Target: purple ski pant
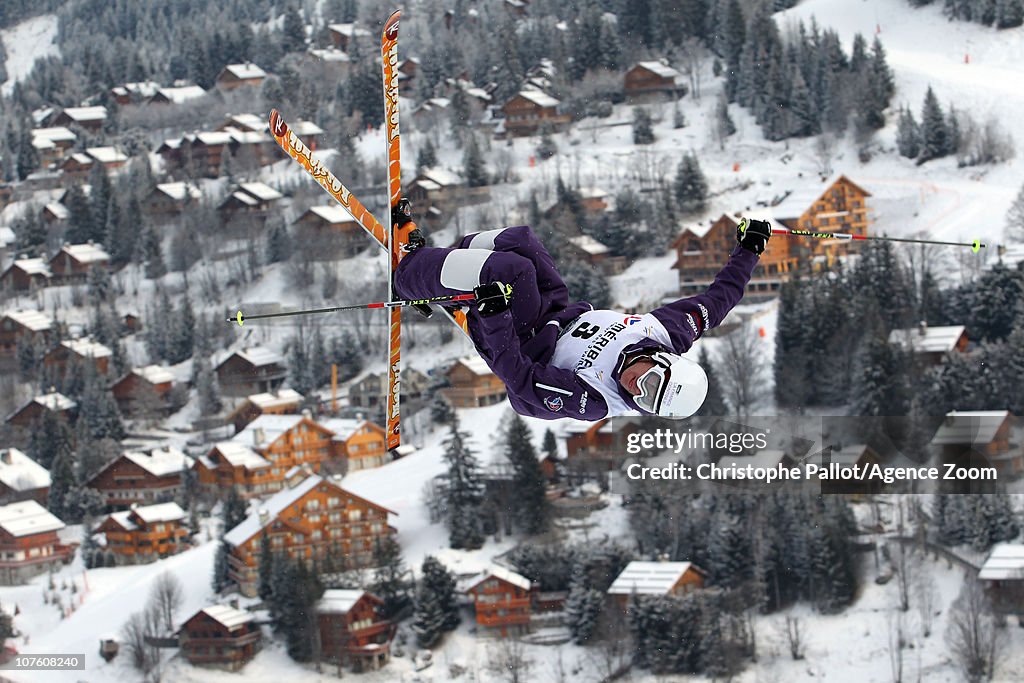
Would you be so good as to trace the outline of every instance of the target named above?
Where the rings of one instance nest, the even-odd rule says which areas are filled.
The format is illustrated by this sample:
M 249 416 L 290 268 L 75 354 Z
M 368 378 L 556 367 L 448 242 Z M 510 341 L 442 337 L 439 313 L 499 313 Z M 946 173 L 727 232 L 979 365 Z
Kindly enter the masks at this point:
M 515 226 L 466 235 L 455 248 L 423 247 L 404 257 L 395 273 L 394 285 L 397 295 L 407 299 L 426 298 L 472 291 L 476 286 L 496 281 L 512 285 L 511 311 L 517 336 L 523 339 L 531 337 L 556 313 L 568 306 L 568 291 L 550 255 L 528 226 Z

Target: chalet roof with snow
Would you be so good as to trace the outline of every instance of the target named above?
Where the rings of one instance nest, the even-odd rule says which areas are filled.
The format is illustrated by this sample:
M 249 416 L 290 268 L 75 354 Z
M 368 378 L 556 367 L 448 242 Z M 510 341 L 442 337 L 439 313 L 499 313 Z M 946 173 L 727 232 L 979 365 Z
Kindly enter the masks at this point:
M 270 445 L 286 432 L 292 429 L 305 419 L 305 415 L 285 415 L 265 414 L 258 417 L 247 425 L 230 439 L 230 442 L 258 447 L 264 447 Z
M 994 546 L 978 574 L 979 580 L 991 580 L 995 581 L 1010 580 L 1024 580 L 1024 545 L 1020 544 L 1001 543 Z
M 56 412 L 60 412 L 73 409 L 78 406 L 76 402 L 63 394 L 54 391 L 49 393 L 37 396 L 32 399 L 31 403 L 35 403 L 49 410 Z
M 342 441 L 346 440 L 363 427 L 372 424 L 366 420 L 349 418 L 319 418 L 316 423 L 334 433 L 333 440 L 338 440 Z
M 777 220 L 788 220 L 798 218 L 810 209 L 817 202 L 837 183 L 841 181 L 848 183 L 856 188 L 867 196 L 871 196 L 870 192 L 850 180 L 844 174 L 828 179 L 820 184 L 816 184 L 812 181 L 805 181 L 796 189 L 791 192 L 780 202 L 771 208 L 770 215 Z
M 571 238 L 570 237 L 569 242 L 588 255 L 595 256 L 607 254 L 610 250 L 607 246 L 592 237 L 588 235 L 583 235 Z
M 175 502 L 168 502 L 151 505 L 134 507 L 129 511 L 147 524 L 175 521 L 183 520 L 186 516 L 185 511 Z
M 16 259 L 12 264 L 10 268 L 16 268 L 22 271 L 28 275 L 39 275 L 49 277 L 51 274 L 47 262 L 41 258 L 29 258 L 25 259 Z
M 266 118 L 250 113 L 243 113 L 230 116 L 221 128 L 233 127 L 237 129 L 257 132 L 267 130 L 269 126 L 269 122 Z
M 120 86 L 116 86 L 111 89 L 111 93 L 116 97 L 122 97 L 137 96 L 141 98 L 151 98 L 160 88 L 160 84 L 152 81 L 126 83 Z
M 99 358 L 110 357 L 112 353 L 111 349 L 100 343 L 87 338 L 82 338 L 78 339 L 61 341 L 61 346 L 78 356 L 85 358 Z
M 176 201 L 183 201 L 187 199 L 193 199 L 197 200 L 202 198 L 202 192 L 199 187 L 189 182 L 180 181 L 176 182 L 157 184 L 155 190 L 163 194 Z
M 366 591 L 359 589 L 327 589 L 317 603 L 315 609 L 318 614 L 347 614 L 359 601 L 365 595 L 367 595 Z
M 513 585 L 524 590 L 529 591 L 532 585 L 531 580 L 515 572 L 496 565 L 491 565 L 483 572 L 479 578 L 467 588 L 466 592 L 471 591 L 482 583 L 492 578 L 495 578 Z
M 9 318 L 21 326 L 33 332 L 44 332 L 52 329 L 53 321 L 50 317 L 43 313 L 37 311 L 17 310 L 4 313 L 4 318 Z
M 192 459 L 179 449 L 171 446 L 154 449 L 147 453 L 136 451 L 125 451 L 122 456 L 156 477 L 164 477 L 177 474 L 191 467 L 193 463 Z
M 232 131 L 204 131 L 195 134 L 192 137 L 193 144 L 197 143 L 208 146 L 221 146 L 230 144 L 233 140 Z
M 946 414 L 943 422 L 932 439 L 931 443 L 939 445 L 972 444 L 984 444 L 992 442 L 995 438 L 998 431 L 1012 415 L 1007 409 L 997 411 L 952 411 Z
M 63 522 L 33 499 L 14 503 L 0 507 L 0 529 L 15 537 L 23 537 L 41 533 L 56 531 L 66 527 Z
M 942 353 L 954 350 L 967 329 L 962 325 L 954 325 L 952 326 L 920 326 L 915 328 L 891 330 L 888 340 L 889 343 L 904 348 L 909 348 L 918 353 Z
M 200 610 L 200 612 L 222 625 L 230 631 L 253 621 L 255 617 L 252 613 L 245 611 L 226 605 L 213 605 Z
M 239 546 L 247 541 L 276 519 L 279 514 L 325 480 L 320 475 L 312 475 L 292 487 L 281 490 L 260 504 L 256 511 L 224 535 L 223 540 L 231 546 Z
M 155 385 L 174 382 L 174 375 L 167 368 L 157 365 L 150 365 L 140 368 L 133 368 L 131 373 L 143 378 L 148 382 Z
M 213 448 L 217 450 L 227 463 L 233 467 L 242 467 L 250 470 L 267 468 L 271 466 L 270 461 L 240 442 L 224 441 L 214 444 Z M 210 470 L 215 467 L 205 455 L 200 458 Z
M 86 154 L 94 160 L 102 164 L 109 164 L 123 162 L 127 161 L 129 157 L 119 150 L 112 146 L 104 146 L 100 147 L 86 148 Z
M 273 188 L 261 182 L 247 182 L 239 184 L 239 189 L 261 201 L 274 201 L 282 198 L 284 195 Z
M 607 591 L 609 595 L 629 595 L 635 593 L 641 595 L 667 595 L 678 583 L 685 573 L 696 567 L 689 562 L 667 562 L 631 561 L 615 580 Z
M 102 106 L 90 106 L 86 107 L 71 107 L 63 109 L 63 114 L 77 123 L 82 123 L 92 121 L 102 121 L 106 120 L 108 113 L 106 107 Z
M 217 365 L 218 368 L 226 363 L 232 358 L 237 356 L 254 367 L 264 367 L 276 364 L 284 364 L 284 358 L 279 354 L 269 349 L 262 347 L 251 347 L 245 349 L 233 352 Z
M 518 92 L 517 96 L 525 99 L 541 107 L 555 107 L 559 105 L 561 101 L 539 90 L 529 89 Z
M 14 448 L 0 449 L 0 480 L 8 489 L 21 492 L 50 487 L 51 478 L 48 470 L 18 449 Z
M 243 64 L 231 64 L 224 67 L 224 72 L 240 80 L 264 79 L 268 75 L 264 70 L 255 64 L 251 63 L 245 63 Z
M 207 93 L 203 88 L 197 85 L 189 85 L 185 86 L 169 87 L 161 88 L 155 93 L 153 99 L 159 101 L 164 101 L 174 104 L 180 104 L 205 96 Z
M 464 366 L 476 375 L 483 376 L 493 374 L 492 370 L 480 356 L 470 356 L 457 359 L 452 367 L 459 365 Z
M 53 143 L 62 142 L 73 142 L 77 140 L 77 135 L 67 127 L 62 126 L 31 129 L 34 144 L 36 140 L 45 140 Z
M 309 50 L 309 54 L 315 58 L 328 63 L 337 63 L 350 62 L 351 59 L 347 53 L 337 48 L 313 48 Z
M 463 185 L 463 180 L 455 173 L 439 168 L 427 168 L 420 171 L 415 180 L 418 182 L 424 180 L 432 182 L 436 184 L 438 188 L 451 187 L 455 187 Z
M 363 28 L 354 23 L 349 22 L 347 23 L 334 23 L 328 24 L 328 29 L 339 34 L 349 38 L 356 37 L 369 37 L 372 33 L 367 29 Z
M 309 208 L 300 220 L 307 215 L 313 215 L 330 224 L 334 224 L 354 222 L 356 220 L 347 209 L 339 204 L 335 203 L 336 204 L 315 206 Z
M 667 64 L 660 61 L 642 61 L 637 63 L 637 66 L 647 70 L 662 78 L 671 79 L 676 79 L 682 76 L 680 72 Z
M 108 262 L 111 256 L 105 251 L 101 245 L 95 244 L 65 244 L 55 258 L 61 254 L 66 254 L 81 264 L 100 264 Z
M 260 409 L 264 410 L 287 406 L 302 402 L 304 399 L 303 395 L 292 389 L 281 389 L 274 393 L 260 393 L 251 395 L 247 397 L 248 401 Z

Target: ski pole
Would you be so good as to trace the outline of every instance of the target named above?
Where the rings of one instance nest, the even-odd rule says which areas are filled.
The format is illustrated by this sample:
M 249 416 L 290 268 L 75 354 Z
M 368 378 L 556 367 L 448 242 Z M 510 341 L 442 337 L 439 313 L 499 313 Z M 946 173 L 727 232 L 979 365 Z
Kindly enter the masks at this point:
M 791 236 L 830 239 L 860 240 L 883 241 L 969 247 L 974 253 L 978 253 L 981 248 L 988 246 L 976 239 L 970 243 L 893 237 L 860 235 L 849 233 L 818 232 L 803 230 L 779 228 L 772 227 L 772 235 L 777 234 Z
M 420 304 L 443 303 L 463 301 L 483 301 L 487 299 L 479 299 L 472 293 L 464 293 L 455 295 L 446 295 L 422 299 L 408 300 L 399 300 L 314 309 L 245 316 L 240 309 L 235 316 L 226 320 L 230 323 L 236 322 L 242 327 L 245 321 L 250 320 L 285 317 L 326 313 L 348 310 L 371 309 L 386 309 L 411 306 Z

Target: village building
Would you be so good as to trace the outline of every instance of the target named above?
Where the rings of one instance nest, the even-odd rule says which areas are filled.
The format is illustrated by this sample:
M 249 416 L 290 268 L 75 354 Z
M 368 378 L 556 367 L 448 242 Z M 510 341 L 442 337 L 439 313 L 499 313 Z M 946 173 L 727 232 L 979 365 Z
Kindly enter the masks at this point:
M 770 207 L 772 222 L 789 228 L 819 232 L 835 232 L 866 236 L 871 221 L 866 199 L 872 194 L 845 176 L 841 175 L 833 179 L 824 179 L 824 189 L 805 184 L 800 190 L 789 193 L 780 201 Z M 829 263 L 837 257 L 849 253 L 860 245 L 847 239 L 810 239 L 806 240 L 786 240 L 792 244 L 792 251 L 798 255 Z M 773 241 L 772 249 L 777 245 Z
M 167 221 L 176 218 L 188 207 L 198 205 L 202 198 L 202 191 L 198 186 L 190 182 L 181 181 L 157 184 L 144 201 L 143 208 L 146 214 L 158 221 Z
M 43 506 L 47 505 L 48 494 L 51 480 L 49 471 L 17 448 L 5 448 L 0 451 L 0 505 L 27 500 L 34 500 Z
M 354 23 L 330 23 L 328 28 L 333 46 L 347 53 L 350 49 L 353 43 L 357 41 L 365 47 L 372 34 L 369 30 Z
M 70 218 L 70 211 L 62 203 L 56 202 L 50 202 L 45 204 L 40 214 L 40 218 L 48 225 L 59 224 L 64 224 L 68 222 Z
M 889 335 L 889 344 L 909 352 L 931 365 L 939 365 L 947 353 L 955 352 L 962 353 L 966 352 L 969 342 L 965 326 L 961 325 L 943 326 L 929 326 L 922 321 L 916 328 L 892 330 Z
M 388 523 L 388 515 L 394 512 L 345 490 L 337 482 L 315 475 L 308 476 L 297 468 L 290 475 L 286 488 L 261 503 L 258 510 L 225 534 L 224 541 L 229 547 L 229 578 L 237 584 L 241 593 L 248 597 L 256 596 L 258 586 L 258 566 L 261 549 L 268 546 L 271 552 L 295 559 L 324 562 L 328 556 L 343 561 L 346 567 L 357 568 L 372 566 L 374 546 L 378 541 L 397 533 Z
M 666 61 L 640 61 L 625 72 L 623 84 L 623 92 L 628 100 L 635 103 L 671 99 L 677 99 L 687 93 L 684 76 L 676 69 L 668 65 Z
M 329 418 L 319 418 L 318 423 L 332 432 L 333 451 L 331 461 L 332 469 L 349 472 L 378 467 L 392 460 L 387 448 L 386 429 L 370 421 L 359 419 Z
M 278 389 L 288 375 L 284 358 L 275 352 L 261 347 L 253 347 L 233 352 L 215 367 L 219 387 L 223 395 L 241 397 L 257 393 L 267 393 Z
M 85 486 L 102 494 L 106 506 L 113 510 L 124 510 L 136 505 L 144 505 L 173 501 L 181 496 L 184 490 L 184 476 L 193 465 L 193 460 L 175 446 L 164 446 L 147 452 L 126 451 L 106 465 L 86 482 Z
M 91 172 L 94 165 L 99 164 L 108 173 L 125 167 L 129 159 L 124 153 L 112 146 L 87 148 L 84 152 L 74 152 L 67 155 L 59 167 L 67 181 L 85 181 Z
M 246 182 L 240 184 L 216 209 L 228 227 L 243 227 L 262 224 L 270 214 L 274 207 L 276 202 L 283 198 L 283 194 L 261 182 Z
M 32 130 L 32 145 L 39 157 L 40 164 L 44 168 L 49 168 L 60 163 L 68 152 L 77 143 L 77 135 L 68 128 L 61 126 L 45 128 L 36 128 Z
M 292 389 L 280 389 L 273 392 L 254 394 L 246 397 L 230 415 L 228 419 L 234 426 L 237 433 L 241 431 L 254 420 L 262 415 L 280 415 L 300 413 L 305 398 L 300 393 Z
M 195 666 L 220 669 L 237 672 L 260 651 L 262 644 L 262 634 L 253 614 L 228 605 L 213 605 L 200 610 L 184 622 L 178 632 L 181 653 L 189 663 Z
M 109 92 L 113 99 L 121 106 L 141 104 L 153 97 L 160 88 L 160 84 L 153 81 L 138 82 L 126 83 L 122 85 L 113 87 Z
M 70 363 L 92 363 L 99 374 L 104 375 L 108 372 L 112 351 L 104 345 L 89 339 L 82 338 L 62 341 L 59 345 L 50 350 L 43 358 L 43 366 L 55 369 L 60 376 L 64 375 Z
M 19 344 L 47 344 L 54 329 L 54 322 L 48 315 L 37 311 L 16 310 L 4 312 L 0 318 L 0 358 L 15 358 Z
M 23 258 L 14 260 L 0 276 L 0 286 L 8 291 L 25 292 L 35 291 L 48 285 L 51 275 L 46 261 L 41 258 Z
M 531 580 L 517 573 L 499 566 L 493 565 L 466 590 L 474 606 L 477 625 L 503 637 L 528 632 L 532 613 Z
M 384 404 L 387 391 L 387 376 L 383 373 L 370 373 L 349 386 L 348 393 L 349 405 L 359 408 L 374 408 Z M 401 379 L 402 400 L 417 400 L 427 395 L 431 382 L 430 378 L 423 373 L 413 368 L 403 368 Z
M 36 575 L 59 569 L 61 565 L 70 562 L 74 554 L 75 546 L 60 543 L 57 532 L 65 527 L 63 522 L 34 500 L 25 500 L 0 507 L 0 585 L 19 585 Z
M 233 488 L 241 497 L 246 499 L 270 494 L 280 489 L 283 476 L 279 469 L 273 468 L 270 461 L 251 448 L 239 443 L 227 441 L 215 444 L 208 453 L 197 458 L 193 467 L 199 487 L 208 495 L 215 498 L 221 497 L 225 491 Z
M 129 510 L 112 513 L 100 522 L 93 533 L 104 533 L 108 556 L 112 556 L 116 565 L 148 563 L 184 551 L 188 543 L 189 531 L 185 525 L 187 514 L 175 501 L 144 506 L 133 506 Z
M 170 407 L 169 400 L 174 382 L 174 375 L 166 368 L 155 364 L 139 368 L 134 368 L 111 386 L 111 391 L 122 414 L 128 416 L 156 415 L 167 412 Z
M 434 220 L 458 207 L 478 204 L 489 201 L 489 187 L 469 188 L 460 176 L 452 172 L 438 168 L 427 168 L 420 170 L 413 180 L 406 185 L 405 194 L 412 203 L 413 216 L 415 220 Z
M 1018 478 L 1024 470 L 1024 430 L 1018 418 L 1007 410 L 987 411 L 952 411 L 947 414 L 930 442 L 938 449 L 937 456 L 940 462 L 966 467 L 995 467 L 1000 480 Z
M 51 412 L 59 418 L 69 422 L 73 421 L 77 411 L 77 403 L 71 399 L 55 391 L 49 393 L 36 396 L 6 418 L 7 424 L 25 429 L 33 428 L 42 417 L 44 412 Z
M 691 562 L 667 562 L 631 561 L 612 583 L 607 592 L 620 608 L 625 609 L 631 595 L 672 596 L 681 597 L 704 587 L 706 573 Z
M 1024 545 L 1013 543 L 1000 543 L 992 547 L 977 576 L 977 580 L 981 582 L 992 607 L 999 615 L 1016 616 L 1024 615 Z
M 0 264 L 6 262 L 11 253 L 17 245 L 17 236 L 11 228 L 5 225 L 0 225 Z
M 86 107 L 73 107 L 65 108 L 55 115 L 50 117 L 47 125 L 51 127 L 59 127 L 78 126 L 92 133 L 100 132 L 109 115 L 105 106 L 88 106 Z
M 185 85 L 183 86 L 163 87 L 158 89 L 150 99 L 147 104 L 168 105 L 179 105 L 199 100 L 207 95 L 207 91 L 197 85 Z
M 507 395 L 507 390 L 503 382 L 492 372 L 483 359 L 478 356 L 473 356 L 459 359 L 449 367 L 446 373 L 450 386 L 439 391 L 452 407 L 461 408 L 489 406 L 503 401 Z
M 390 644 L 396 629 L 395 625 L 379 616 L 379 609 L 384 600 L 361 589 L 327 589 L 315 607 L 321 656 L 324 660 L 341 666 L 350 665 L 355 672 L 377 670 L 386 665 L 390 658 Z
M 59 252 L 52 257 L 48 263 L 52 284 L 82 284 L 87 281 L 89 273 L 92 268 L 110 268 L 110 256 L 101 245 L 88 244 L 64 244 Z
M 568 239 L 568 245 L 578 260 L 600 271 L 608 277 L 622 272 L 629 265 L 626 258 L 614 255 L 609 247 L 589 235 L 581 235 Z
M 552 132 L 557 132 L 569 124 L 572 119 L 571 115 L 560 113 L 561 101 L 539 90 L 521 90 L 502 105 L 501 110 L 505 118 L 505 130 L 508 136 L 513 137 L 536 135 L 544 127 Z
M 215 87 L 222 92 L 228 92 L 243 88 L 261 86 L 268 74 L 257 65 L 250 63 L 243 64 L 231 64 L 224 67 L 215 79 Z
M 356 256 L 367 248 L 368 244 L 364 230 L 347 209 L 339 204 L 312 206 L 293 222 L 295 241 L 305 246 L 302 253 L 308 254 L 308 258 L 319 260 L 336 260 Z

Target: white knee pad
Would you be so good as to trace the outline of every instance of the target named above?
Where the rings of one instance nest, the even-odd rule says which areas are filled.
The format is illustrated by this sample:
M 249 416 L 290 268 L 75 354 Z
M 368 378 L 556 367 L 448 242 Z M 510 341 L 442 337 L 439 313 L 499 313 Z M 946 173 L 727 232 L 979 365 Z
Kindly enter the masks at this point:
M 441 268 L 440 279 L 440 284 L 446 288 L 463 291 L 469 291 L 480 285 L 480 275 L 485 262 L 494 252 L 484 249 L 469 248 L 471 249 L 455 249 L 446 256 Z
M 500 228 L 478 233 L 474 235 L 467 247 L 473 249 L 493 250 L 497 236 L 503 232 L 508 228 Z

